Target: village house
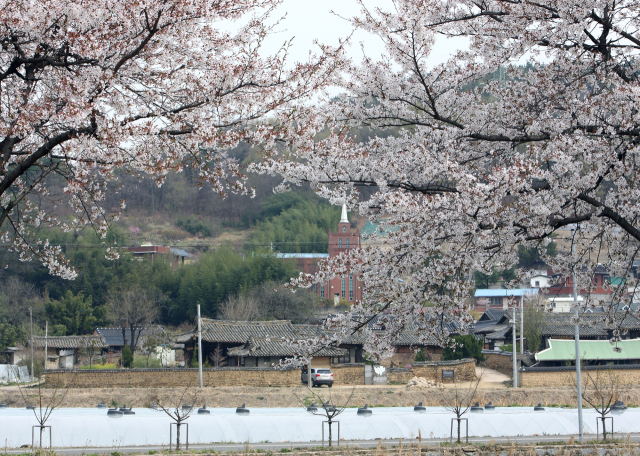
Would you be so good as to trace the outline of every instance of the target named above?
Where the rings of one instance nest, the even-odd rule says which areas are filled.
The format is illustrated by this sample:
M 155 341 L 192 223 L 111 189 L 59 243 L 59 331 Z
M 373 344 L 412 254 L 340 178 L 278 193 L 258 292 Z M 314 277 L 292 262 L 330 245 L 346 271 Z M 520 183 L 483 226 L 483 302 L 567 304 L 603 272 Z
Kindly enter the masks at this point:
M 125 329 L 125 333 L 124 338 L 122 328 L 110 327 L 112 328 L 96 328 L 93 334 L 101 336 L 105 339 L 109 351 L 113 353 L 121 353 L 125 345 L 130 346 L 132 333 L 130 328 Z M 151 336 L 155 336 L 161 339 L 168 339 L 163 327 L 158 325 L 152 325 L 143 329 L 139 328 L 134 330 L 134 334 L 137 338 L 136 351 L 142 348 L 147 337 Z M 175 353 L 163 355 L 168 359 L 169 364 L 175 361 Z
M 501 315 L 494 310 L 489 310 L 475 323 L 471 331 L 484 340 L 484 348 L 490 350 L 512 343 L 512 331 L 513 327 L 510 323 L 513 310 L 507 310 Z M 573 340 L 575 333 L 575 326 L 573 322 L 574 314 L 570 313 L 546 313 L 544 323 L 541 329 L 542 346 L 546 347 L 549 339 L 556 339 Z M 603 313 L 597 311 L 581 315 L 580 340 L 601 340 L 608 341 L 612 336 L 612 330 L 605 327 L 603 320 Z M 626 339 L 634 339 L 640 337 L 640 319 L 632 313 L 624 316 L 622 312 L 615 315 L 614 319 L 626 333 L 622 337 Z M 519 340 L 520 312 L 516 313 L 518 341 Z
M 81 356 L 98 356 L 108 349 L 108 345 L 102 336 L 92 336 L 48 336 L 50 337 L 36 336 L 33 337 L 33 346 L 34 350 L 40 352 L 44 355 L 46 350 L 46 369 L 72 369 L 78 365 Z
M 193 259 L 192 255 L 182 249 L 164 246 L 158 246 L 151 244 L 143 244 L 140 246 L 127 247 L 129 253 L 133 254 L 134 258 L 141 260 L 147 260 L 153 262 L 158 258 L 166 258 L 170 260 L 174 268 L 186 264 L 192 263 Z
M 8 347 L 0 352 L 0 364 L 16 365 L 22 361 L 27 359 L 29 356 L 25 347 L 23 346 L 18 346 L 14 347 Z
M 584 366 L 594 365 L 612 366 L 619 365 L 640 364 L 640 339 L 629 339 L 620 341 L 615 345 L 622 350 L 619 352 L 613 350 L 614 346 L 607 341 L 603 340 L 580 340 L 581 362 Z M 575 342 L 572 340 L 550 339 L 547 342 L 547 348 L 535 354 L 535 358 L 538 363 L 534 366 L 541 367 L 575 365 Z
M 540 289 L 534 288 L 524 288 L 522 289 L 476 289 L 474 297 L 474 310 L 481 312 L 483 312 L 489 309 L 507 309 L 512 303 L 528 297 L 538 295 Z
M 283 341 L 305 339 L 312 336 L 316 330 L 308 325 L 293 325 L 289 320 L 263 321 L 227 321 L 202 318 L 202 355 L 203 363 L 207 362 L 213 366 L 223 357 L 226 365 L 244 367 L 269 367 L 273 364 L 278 364 L 281 359 L 294 356 L 296 352 Z M 344 356 L 347 350 L 337 348 L 325 348 L 314 355 L 313 366 L 328 367 L 332 358 Z M 197 342 L 197 329 L 192 332 L 176 338 L 177 342 L 185 344 L 186 358 L 187 365 L 196 354 Z

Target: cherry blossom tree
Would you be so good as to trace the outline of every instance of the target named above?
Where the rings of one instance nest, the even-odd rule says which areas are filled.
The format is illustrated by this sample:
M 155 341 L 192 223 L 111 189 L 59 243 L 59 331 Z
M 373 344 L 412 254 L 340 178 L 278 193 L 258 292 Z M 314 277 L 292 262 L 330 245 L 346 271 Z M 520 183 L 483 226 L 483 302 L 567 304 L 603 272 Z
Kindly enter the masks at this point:
M 153 175 L 160 185 L 167 174 L 187 166 L 197 171 L 202 182 L 212 183 L 215 191 L 223 195 L 230 191 L 248 193 L 239 165 L 224 153 L 240 141 L 261 142 L 273 134 L 268 123 L 260 122 L 268 113 L 286 104 L 295 104 L 330 82 L 335 68 L 339 66 L 341 48 L 323 47 L 305 63 L 288 64 L 289 41 L 275 55 L 261 56 L 260 47 L 273 28 L 264 23 L 280 0 L 66 0 L 0 0 L 0 242 L 9 243 L 23 261 L 38 257 L 52 273 L 71 280 L 77 273 L 64 259 L 59 248 L 39 236 L 37 230 L 51 226 L 71 231 L 90 224 L 103 239 L 115 214 L 108 214 L 100 205 L 108 182 L 117 178 L 116 171 Z M 55 207 L 67 203 L 76 217 L 57 220 Z M 56 178 L 64 183 L 59 192 L 50 184 Z M 113 248 L 107 256 L 118 257 Z
M 579 310 L 605 305 L 604 320 L 613 331 L 612 343 L 621 337 L 615 304 L 632 300 L 637 285 L 632 269 L 640 247 L 638 144 L 640 136 L 639 85 L 640 13 L 635 2 L 548 0 L 395 0 L 385 9 L 371 9 L 361 0 L 361 14 L 351 24 L 376 36 L 386 45 L 386 54 L 378 59 L 365 55 L 362 61 L 349 67 L 341 84 L 345 94 L 337 100 L 326 100 L 318 110 L 311 107 L 280 117 L 290 128 L 287 156 L 274 153 L 264 162 L 254 166 L 255 171 L 283 176 L 281 190 L 307 182 L 322 196 L 337 204 L 342 202 L 379 225 L 384 236 L 373 236 L 369 245 L 326 261 L 315 276 L 302 275 L 291 285 L 307 287 L 354 270 L 362 276 L 366 297 L 349 311 L 326 322 L 333 334 L 299 344 L 300 350 L 314 351 L 321 344 L 336 344 L 357 330 L 368 333 L 366 348 L 375 360 L 391 355 L 391 341 L 409 324 L 419 324 L 424 342 L 434 335 L 445 345 L 452 327 L 463 327 L 472 321 L 465 301 L 470 295 L 474 270 L 490 274 L 494 266 L 503 269 L 518 264 L 518 247 L 539 249 L 542 259 L 559 274 L 556 283 L 573 275 L 586 296 Z M 613 276 L 623 278 L 605 301 L 592 296 L 595 286 L 593 278 L 599 263 Z M 438 65 L 429 65 L 434 49 L 453 37 L 467 40 L 468 46 Z M 374 135 L 366 143 L 358 143 L 349 133 L 353 127 L 369 128 Z M 562 242 L 555 257 L 544 253 L 553 236 Z M 375 317 L 386 327 L 385 335 L 370 328 Z M 518 270 L 518 279 L 526 279 L 528 271 Z

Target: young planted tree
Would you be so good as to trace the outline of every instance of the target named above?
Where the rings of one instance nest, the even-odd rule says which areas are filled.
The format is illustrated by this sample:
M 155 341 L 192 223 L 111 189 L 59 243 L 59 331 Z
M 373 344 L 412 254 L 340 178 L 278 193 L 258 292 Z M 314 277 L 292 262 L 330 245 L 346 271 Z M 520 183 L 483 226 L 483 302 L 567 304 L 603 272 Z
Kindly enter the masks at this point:
M 482 377 L 482 373 L 475 381 L 470 382 L 467 388 L 460 387 L 458 381 L 454 376 L 454 393 L 452 398 L 445 403 L 444 407 L 445 409 L 455 414 L 457 426 L 457 443 L 461 443 L 461 424 L 463 415 L 467 413 L 473 404 L 476 397 L 477 390 Z
M 351 401 L 355 390 L 355 386 L 351 391 L 346 400 L 339 400 L 340 404 L 335 406 L 335 393 L 333 396 L 330 388 L 327 393 L 317 392 L 310 388 L 307 389 L 311 396 L 303 399 L 297 398 L 303 408 L 310 414 L 325 417 L 328 425 L 328 436 L 329 446 L 332 446 L 332 425 L 334 424 L 335 418 L 342 414 Z
M 175 389 L 169 392 L 170 399 L 164 401 L 157 398 L 154 401 L 158 408 L 168 415 L 176 425 L 176 450 L 181 450 L 181 427 L 184 423 L 191 416 L 192 412 L 195 408 L 194 406 L 198 401 L 198 396 L 196 391 L 192 388 L 188 386 L 181 390 Z
M 68 387 L 60 382 L 53 379 L 45 389 L 42 382 L 38 382 L 36 392 L 31 388 L 27 389 L 23 387 L 18 383 L 19 390 L 22 398 L 27 407 L 31 408 L 38 423 L 39 433 L 39 444 L 40 452 L 42 452 L 43 433 L 47 422 L 54 410 L 60 406 L 64 400 L 68 391 Z M 75 376 L 71 379 L 71 385 L 75 380 Z
M 584 380 L 582 390 L 582 399 L 600 415 L 597 419 L 601 420 L 603 432 L 603 440 L 607 440 L 607 431 L 605 418 L 617 401 L 619 396 L 620 382 L 619 377 L 613 370 L 609 368 L 597 366 L 596 370 L 583 370 L 582 375 Z M 572 377 L 574 387 L 577 391 L 576 377 Z
M 372 34 L 386 46 L 382 58 L 366 52 L 362 61 L 349 67 L 342 84 L 343 96 L 323 99 L 316 109 L 301 110 L 280 120 L 299 135 L 287 135 L 288 148 L 251 167 L 257 171 L 283 176 L 278 190 L 307 182 L 334 205 L 343 203 L 379 226 L 372 243 L 322 262 L 316 275 L 302 275 L 291 285 L 309 287 L 356 271 L 365 285 L 364 299 L 345 313 L 328 320 L 336 344 L 358 330 L 370 341 L 364 348 L 375 358 L 383 357 L 396 334 L 410 323 L 419 325 L 425 343 L 434 336 L 444 344 L 451 332 L 473 321 L 465 302 L 472 293 L 473 271 L 487 275 L 519 265 L 519 248 L 536 249 L 542 261 L 553 269 L 558 283 L 573 275 L 585 299 L 578 304 L 583 311 L 592 306 L 605 305 L 602 321 L 612 330 L 614 342 L 620 339 L 620 319 L 610 318 L 621 302 L 628 302 L 637 289 L 632 267 L 640 252 L 640 205 L 636 204 L 640 170 L 635 164 L 640 126 L 637 104 L 640 100 L 639 13 L 633 2 L 604 0 L 582 3 L 560 0 L 536 2 L 408 0 L 393 1 L 393 6 L 376 8 L 360 0 L 361 12 L 351 20 L 354 27 Z M 594 295 L 594 272 L 603 263 L 611 276 L 623 278 L 605 299 Z M 386 337 L 373 338 L 367 327 L 375 314 L 390 316 Z M 466 43 L 438 64 L 434 53 L 446 46 L 449 38 Z M 351 134 L 355 126 L 371 132 L 370 140 L 361 143 Z M 575 245 L 575 254 L 566 248 L 551 255 L 548 247 L 552 242 Z M 516 269 L 517 277 L 527 280 L 527 270 Z

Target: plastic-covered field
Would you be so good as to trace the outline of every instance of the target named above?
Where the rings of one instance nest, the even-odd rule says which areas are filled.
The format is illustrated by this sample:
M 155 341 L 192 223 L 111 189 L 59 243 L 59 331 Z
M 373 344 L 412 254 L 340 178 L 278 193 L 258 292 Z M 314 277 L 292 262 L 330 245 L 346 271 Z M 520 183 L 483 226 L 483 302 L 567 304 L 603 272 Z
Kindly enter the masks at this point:
M 305 442 L 322 440 L 322 417 L 311 415 L 302 409 L 280 408 L 253 408 L 248 416 L 236 414 L 234 409 L 210 409 L 210 415 L 199 415 L 194 412 L 189 420 L 189 443 Z M 119 418 L 108 417 L 106 409 L 56 409 L 47 423 L 52 426 L 52 439 L 54 447 L 112 446 L 127 445 L 168 445 L 171 419 L 162 412 L 149 409 L 134 409 L 136 415 L 125 415 Z M 423 438 L 440 438 L 449 437 L 452 414 L 441 408 L 429 408 L 423 413 L 414 412 L 412 407 L 397 408 L 373 408 L 373 416 L 358 416 L 355 408 L 346 409 L 337 419 L 341 422 L 340 439 L 352 440 L 392 439 L 397 438 L 409 439 L 416 438 L 420 429 Z M 499 407 L 492 411 L 465 414 L 469 421 L 469 435 L 483 437 L 577 434 L 577 410 L 548 408 L 534 413 L 533 408 Z M 0 442 L 12 448 L 31 443 L 31 427 L 37 423 L 32 411 L 23 409 L 5 408 L 0 410 Z M 614 415 L 615 433 L 640 433 L 640 409 L 629 409 Z M 596 415 L 593 410 L 584 409 L 585 434 L 596 434 Z M 337 436 L 337 428 L 333 427 L 334 440 Z M 49 443 L 47 430 L 44 444 Z M 186 433 L 183 427 L 183 438 Z

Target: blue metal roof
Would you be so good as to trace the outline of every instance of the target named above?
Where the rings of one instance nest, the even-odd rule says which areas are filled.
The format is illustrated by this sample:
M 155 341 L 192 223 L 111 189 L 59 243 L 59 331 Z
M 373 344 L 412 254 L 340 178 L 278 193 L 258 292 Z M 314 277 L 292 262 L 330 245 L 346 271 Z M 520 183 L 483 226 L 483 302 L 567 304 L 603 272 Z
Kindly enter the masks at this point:
M 529 295 L 538 294 L 539 289 L 535 288 L 525 288 L 521 289 L 477 289 L 474 296 L 477 297 L 497 297 L 524 296 Z
M 276 254 L 277 258 L 328 258 L 330 254 L 318 253 L 280 253 Z
M 174 248 L 170 248 L 171 253 L 177 256 L 191 257 L 191 254 L 181 249 Z

